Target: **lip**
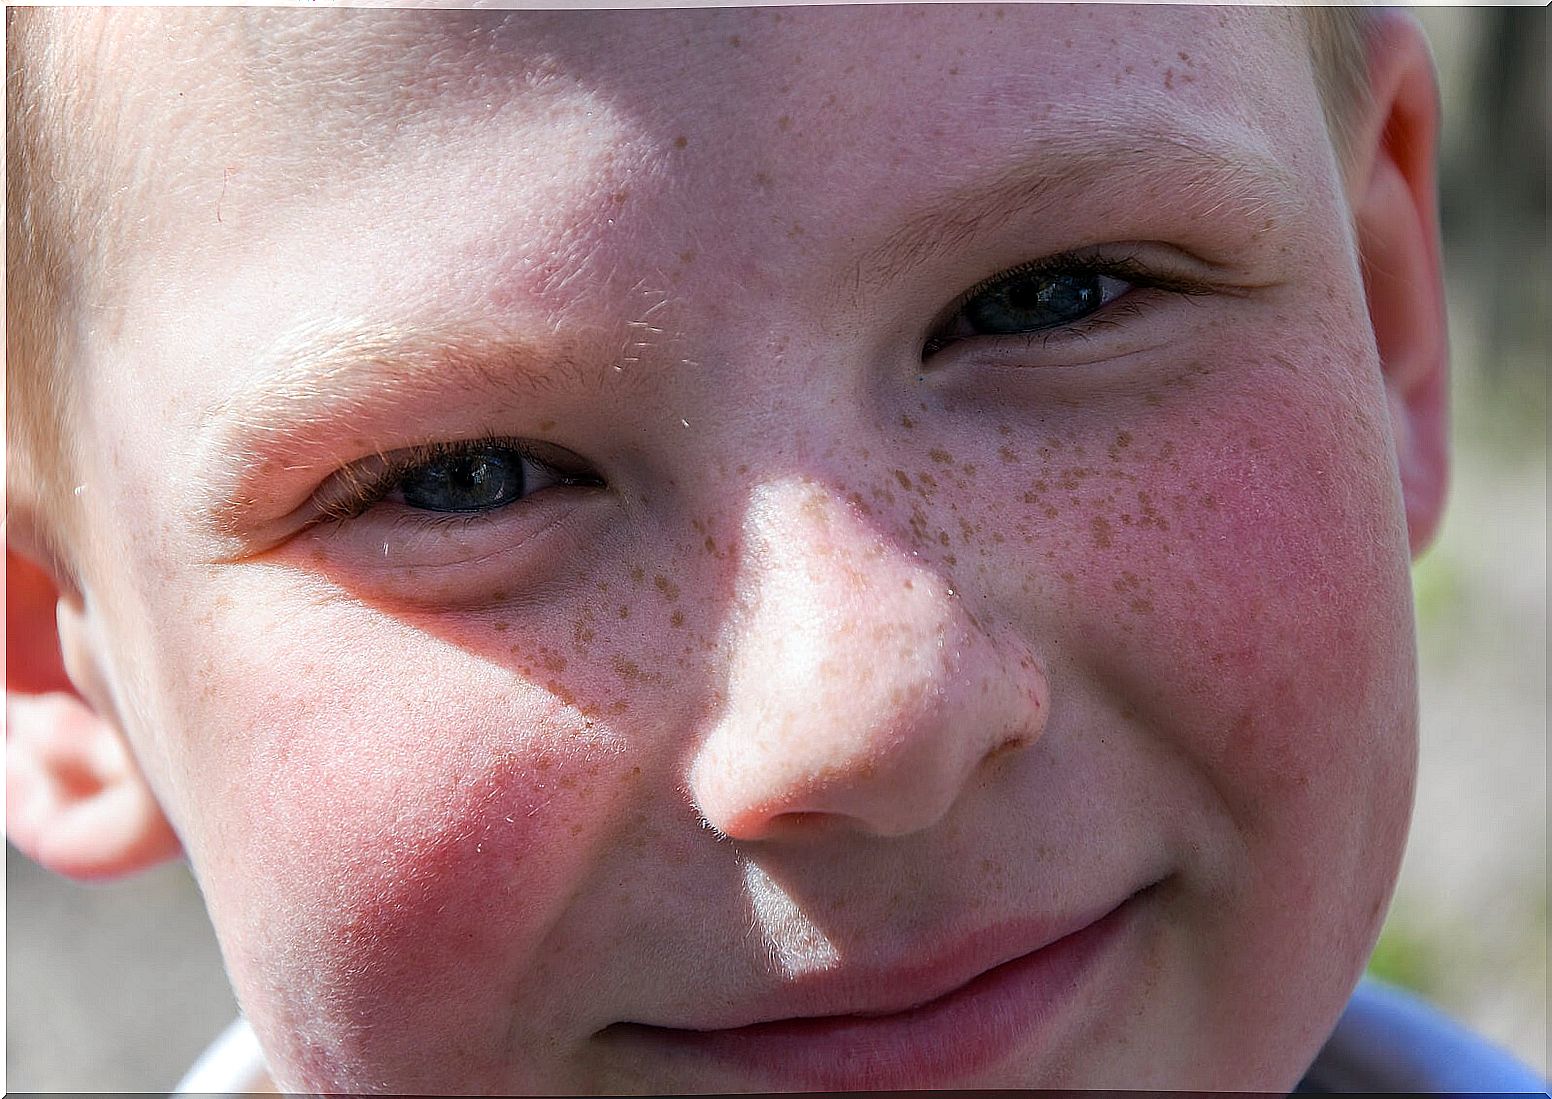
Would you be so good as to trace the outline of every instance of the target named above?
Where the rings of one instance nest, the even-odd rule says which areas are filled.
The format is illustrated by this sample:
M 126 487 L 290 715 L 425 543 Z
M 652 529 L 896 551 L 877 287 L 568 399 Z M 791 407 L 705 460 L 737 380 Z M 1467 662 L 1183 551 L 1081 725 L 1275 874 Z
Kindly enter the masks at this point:
M 1004 924 L 982 931 L 929 965 L 885 972 L 861 970 L 826 975 L 784 990 L 769 1003 L 743 1009 L 753 1021 L 710 1027 L 675 1027 L 616 1022 L 599 1034 L 640 1054 L 752 1074 L 771 1090 L 909 1090 L 957 1083 L 994 1066 L 1020 1048 L 1043 1044 L 1088 977 L 1116 944 L 1153 887 L 1149 885 L 1106 910 L 1054 927 L 1050 922 Z

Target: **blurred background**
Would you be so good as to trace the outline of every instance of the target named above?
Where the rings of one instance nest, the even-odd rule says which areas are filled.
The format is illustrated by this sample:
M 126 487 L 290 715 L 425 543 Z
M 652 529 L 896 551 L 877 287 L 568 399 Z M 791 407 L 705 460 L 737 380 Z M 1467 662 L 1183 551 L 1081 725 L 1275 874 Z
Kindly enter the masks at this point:
M 1547 252 L 1548 16 L 1546 9 L 1426 9 L 1418 13 L 1436 46 L 1445 106 L 1441 183 L 1454 363 L 1456 473 L 1451 506 L 1439 541 L 1414 568 L 1422 659 L 1422 759 L 1415 824 L 1395 903 L 1370 969 L 1413 989 L 1547 1073 L 1547 375 L 1552 274 Z M 12 1091 L 166 1090 L 237 1012 L 196 887 L 182 865 L 107 886 L 81 887 L 40 870 L 7 846 L 7 1084 Z

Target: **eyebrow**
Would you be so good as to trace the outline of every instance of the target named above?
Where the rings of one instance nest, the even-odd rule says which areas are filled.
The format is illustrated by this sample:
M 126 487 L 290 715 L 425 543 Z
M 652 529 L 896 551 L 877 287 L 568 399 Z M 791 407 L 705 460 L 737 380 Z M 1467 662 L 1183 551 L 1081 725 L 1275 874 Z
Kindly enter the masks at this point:
M 351 423 L 393 408 L 446 399 L 453 394 L 528 402 L 554 392 L 592 384 L 572 353 L 543 339 L 529 339 L 495 328 L 488 320 L 466 324 L 375 323 L 359 320 L 310 327 L 285 335 L 260 354 L 253 381 L 220 399 L 208 412 L 194 445 L 200 468 L 211 481 L 211 517 L 219 529 L 234 529 L 249 507 L 251 480 L 267 471 L 335 460 L 331 453 L 348 438 Z M 629 385 L 630 371 L 614 376 Z
M 1015 216 L 1027 219 L 1080 196 L 1085 205 L 1101 209 L 1157 191 L 1188 196 L 1187 216 L 1204 219 L 1218 213 L 1248 225 L 1255 220 L 1280 222 L 1295 216 L 1306 206 L 1290 172 L 1246 130 L 1222 134 L 1181 126 L 1178 122 L 1146 111 L 1128 125 L 1098 116 L 1074 119 L 1054 131 L 1030 133 L 1031 154 L 964 188 L 941 193 L 857 261 L 855 280 L 890 281 L 925 263 L 960 250 Z

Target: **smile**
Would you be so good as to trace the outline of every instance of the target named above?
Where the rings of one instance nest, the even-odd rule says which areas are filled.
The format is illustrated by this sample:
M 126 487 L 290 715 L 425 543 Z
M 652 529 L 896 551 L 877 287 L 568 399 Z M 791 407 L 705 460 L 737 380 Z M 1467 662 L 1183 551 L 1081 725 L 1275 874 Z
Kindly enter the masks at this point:
M 781 1002 L 749 1009 L 760 1021 L 720 1027 L 682 1027 L 620 1022 L 606 1028 L 599 1036 L 655 1057 L 720 1067 L 755 1079 L 773 1090 L 869 1090 L 930 1088 L 958 1082 L 996 1066 L 1019 1050 L 1051 1043 L 1061 1019 L 1155 891 L 1150 885 L 1104 913 L 1083 920 L 1066 934 L 1012 925 L 989 929 L 927 967 L 892 973 L 827 973 L 821 982 L 784 990 Z M 1019 934 L 1042 945 L 1009 955 Z

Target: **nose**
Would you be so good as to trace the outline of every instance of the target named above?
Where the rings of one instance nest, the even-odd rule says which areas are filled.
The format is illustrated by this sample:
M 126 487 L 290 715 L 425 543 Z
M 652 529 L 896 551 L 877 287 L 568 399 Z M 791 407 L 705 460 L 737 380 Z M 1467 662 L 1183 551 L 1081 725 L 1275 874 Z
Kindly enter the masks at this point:
M 758 488 L 746 514 L 737 606 L 729 627 L 730 669 L 724 707 L 693 755 L 690 790 L 705 821 L 727 837 L 748 840 L 772 838 L 823 820 L 873 834 L 893 837 L 926 829 L 945 816 L 989 756 L 1034 743 L 1044 728 L 1050 702 L 1047 677 L 1031 651 L 1017 641 L 984 633 L 948 580 L 892 540 L 828 486 L 784 480 Z

